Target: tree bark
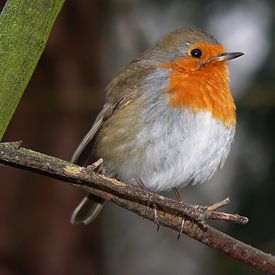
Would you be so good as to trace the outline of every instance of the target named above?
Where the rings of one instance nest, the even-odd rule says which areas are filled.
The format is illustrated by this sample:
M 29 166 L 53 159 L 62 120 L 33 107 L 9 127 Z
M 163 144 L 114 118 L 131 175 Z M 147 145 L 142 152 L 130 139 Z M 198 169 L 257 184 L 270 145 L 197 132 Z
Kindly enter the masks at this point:
M 200 223 L 206 218 L 211 217 L 211 211 L 191 207 L 174 201 L 159 195 L 151 193 L 142 189 L 133 187 L 114 179 L 108 178 L 94 172 L 92 167 L 81 167 L 59 159 L 20 147 L 20 143 L 0 143 L 0 163 L 10 166 L 32 171 L 41 174 L 49 176 L 71 184 L 94 194 L 102 198 L 113 202 L 122 207 L 150 220 L 155 221 L 157 212 L 157 219 L 159 224 L 170 228 L 178 232 L 181 232 L 201 242 L 214 249 L 221 251 L 229 256 L 263 271 L 275 274 L 275 257 L 239 241 L 223 233 L 204 223 Z M 246 223 L 245 218 L 240 216 L 239 223 Z

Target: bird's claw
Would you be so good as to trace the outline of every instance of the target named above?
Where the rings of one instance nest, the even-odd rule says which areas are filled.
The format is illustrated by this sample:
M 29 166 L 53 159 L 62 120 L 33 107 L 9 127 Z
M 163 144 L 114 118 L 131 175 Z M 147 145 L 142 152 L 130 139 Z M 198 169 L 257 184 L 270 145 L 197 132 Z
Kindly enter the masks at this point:
M 154 222 L 155 222 L 157 226 L 157 230 L 158 232 L 160 228 L 160 224 L 159 224 L 157 212 L 156 205 L 154 207 Z
M 183 231 L 183 228 L 185 223 L 185 219 L 183 218 L 182 217 L 181 227 L 179 232 L 178 233 L 177 240 L 179 240 L 181 235 Z

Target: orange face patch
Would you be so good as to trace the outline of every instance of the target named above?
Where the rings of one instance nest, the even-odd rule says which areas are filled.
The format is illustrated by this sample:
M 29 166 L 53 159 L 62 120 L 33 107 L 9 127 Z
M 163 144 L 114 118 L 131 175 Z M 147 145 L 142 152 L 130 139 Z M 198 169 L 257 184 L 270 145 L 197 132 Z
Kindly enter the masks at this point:
M 213 117 L 223 122 L 227 126 L 236 124 L 235 105 L 229 89 L 229 73 L 226 61 L 211 61 L 212 58 L 225 52 L 225 50 L 221 44 L 215 44 L 215 45 L 204 42 L 192 45 L 189 50 L 190 54 L 193 49 L 200 49 L 202 53 L 201 58 L 195 58 L 190 55 L 176 60 L 171 64 L 164 64 L 160 67 L 167 69 L 171 69 L 170 77 L 170 81 L 168 89 L 169 97 L 169 105 L 172 107 L 181 107 L 190 108 L 193 112 L 207 111 L 212 113 Z

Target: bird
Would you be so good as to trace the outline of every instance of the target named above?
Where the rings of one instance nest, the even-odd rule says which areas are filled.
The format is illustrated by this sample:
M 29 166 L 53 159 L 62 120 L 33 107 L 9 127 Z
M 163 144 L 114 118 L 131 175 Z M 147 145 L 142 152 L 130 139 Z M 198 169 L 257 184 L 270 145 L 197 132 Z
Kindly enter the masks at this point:
M 179 29 L 166 35 L 115 75 L 105 89 L 106 102 L 94 122 L 92 126 L 74 153 L 71 161 L 81 166 L 88 166 L 100 158 L 104 160 L 99 172 L 106 176 L 115 178 L 129 185 L 140 186 L 140 182 L 146 189 L 156 193 L 173 190 L 177 194 L 179 188 L 204 182 L 210 179 L 218 168 L 222 167 L 229 153 L 235 135 L 236 119 L 236 107 L 229 87 L 230 78 L 228 66 L 228 61 L 242 56 L 243 52 L 227 52 L 223 45 L 211 35 L 198 29 Z M 92 194 L 88 194 L 73 212 L 70 222 L 87 224 L 95 219 L 104 205 L 104 200 Z

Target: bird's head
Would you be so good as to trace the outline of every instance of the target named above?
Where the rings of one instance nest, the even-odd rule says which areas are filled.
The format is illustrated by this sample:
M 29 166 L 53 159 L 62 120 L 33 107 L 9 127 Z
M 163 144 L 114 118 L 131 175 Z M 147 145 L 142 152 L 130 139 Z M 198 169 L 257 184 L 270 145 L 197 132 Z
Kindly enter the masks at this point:
M 156 43 L 154 47 L 145 54 L 159 64 L 166 64 L 178 66 L 183 70 L 187 72 L 192 72 L 197 71 L 209 66 L 225 65 L 227 61 L 243 55 L 241 52 L 227 52 L 223 46 L 211 35 L 196 29 L 181 29 L 170 33 Z
M 148 56 L 151 61 L 161 69 L 168 70 L 169 74 L 169 84 L 166 90 L 169 94 L 169 104 L 173 107 L 184 107 L 192 109 L 194 112 L 203 111 L 211 112 L 215 118 L 222 121 L 227 125 L 235 125 L 235 106 L 229 88 L 229 72 L 227 62 L 244 54 L 240 52 L 227 52 L 223 46 L 214 37 L 207 33 L 198 30 L 190 29 L 181 29 L 167 35 L 161 40 L 150 50 L 146 52 L 144 57 Z

